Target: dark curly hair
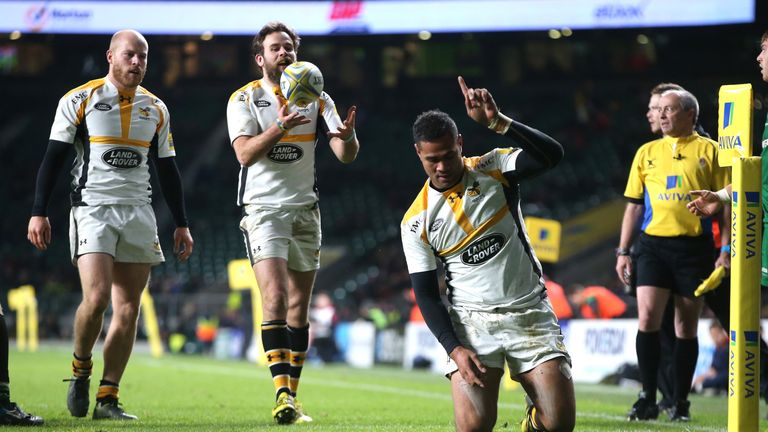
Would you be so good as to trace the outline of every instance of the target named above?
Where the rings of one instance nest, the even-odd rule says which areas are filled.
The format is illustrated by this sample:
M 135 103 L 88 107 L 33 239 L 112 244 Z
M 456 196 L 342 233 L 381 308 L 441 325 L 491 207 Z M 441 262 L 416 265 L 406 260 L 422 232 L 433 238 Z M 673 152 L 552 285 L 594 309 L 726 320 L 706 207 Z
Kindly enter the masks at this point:
M 412 128 L 414 142 L 418 145 L 422 141 L 434 141 L 446 134 L 450 134 L 451 138 L 455 141 L 458 136 L 458 130 L 456 125 L 452 118 L 447 114 L 437 109 L 434 109 L 420 114 L 415 121 Z

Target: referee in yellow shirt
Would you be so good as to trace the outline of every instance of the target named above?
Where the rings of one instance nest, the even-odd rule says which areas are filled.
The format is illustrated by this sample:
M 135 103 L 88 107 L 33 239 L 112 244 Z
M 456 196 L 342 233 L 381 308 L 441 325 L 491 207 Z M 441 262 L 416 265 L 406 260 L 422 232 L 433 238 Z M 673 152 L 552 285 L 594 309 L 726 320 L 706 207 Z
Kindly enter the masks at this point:
M 698 355 L 697 326 L 703 300 L 694 296 L 695 287 L 714 269 L 713 246 L 710 220 L 697 218 L 686 209 L 686 204 L 692 200 L 690 190 L 721 188 L 731 181 L 728 172 L 717 165 L 717 143 L 694 132 L 699 110 L 696 98 L 684 89 L 664 92 L 660 100 L 660 125 L 665 137 L 647 143 L 638 149 L 631 168 L 625 195 L 629 201 L 623 219 L 616 269 L 621 280 L 628 285 L 631 272 L 637 271 L 638 333 L 635 341 L 643 389 L 628 415 L 629 420 L 650 420 L 658 417 L 656 398 L 660 350 L 659 335 L 664 309 L 670 295 L 674 294 L 675 306 L 674 393 L 675 400 L 669 414 L 672 421 L 690 421 L 690 404 L 687 399 Z M 631 262 L 629 251 L 638 222 L 642 223 L 636 249 L 636 264 Z M 729 226 L 727 219 L 722 226 Z

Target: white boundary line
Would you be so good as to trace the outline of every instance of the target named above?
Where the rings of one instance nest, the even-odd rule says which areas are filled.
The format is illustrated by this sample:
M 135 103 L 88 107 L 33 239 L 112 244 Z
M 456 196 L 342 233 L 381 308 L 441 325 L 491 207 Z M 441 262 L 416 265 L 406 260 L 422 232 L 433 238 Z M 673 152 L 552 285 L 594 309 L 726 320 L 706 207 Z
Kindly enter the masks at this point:
M 316 385 L 376 393 L 383 393 L 403 395 L 436 400 L 451 401 L 450 391 L 446 384 L 446 392 L 437 392 L 423 391 L 399 387 L 360 383 L 348 383 L 331 380 L 318 379 L 313 377 L 307 377 L 302 380 L 305 384 Z M 160 360 L 138 357 L 133 362 L 143 361 L 149 367 L 167 366 L 169 362 L 174 362 L 173 369 L 239 377 L 247 377 L 263 381 L 271 381 L 266 372 L 260 369 L 241 369 L 232 365 L 222 366 L 201 365 L 167 358 Z M 720 432 L 727 429 L 697 425 L 689 423 L 679 423 L 652 421 L 647 424 L 660 428 L 689 431 Z M 613 420 L 617 422 L 617 426 L 623 422 L 627 422 L 626 417 L 592 412 L 579 412 L 578 416 L 598 419 Z M 513 410 L 520 410 L 524 408 L 524 403 L 500 403 L 498 407 Z M 614 429 L 618 432 L 626 431 L 639 432 L 644 430 L 636 427 L 626 429 L 620 428 Z M 338 429 L 344 429 L 343 425 Z

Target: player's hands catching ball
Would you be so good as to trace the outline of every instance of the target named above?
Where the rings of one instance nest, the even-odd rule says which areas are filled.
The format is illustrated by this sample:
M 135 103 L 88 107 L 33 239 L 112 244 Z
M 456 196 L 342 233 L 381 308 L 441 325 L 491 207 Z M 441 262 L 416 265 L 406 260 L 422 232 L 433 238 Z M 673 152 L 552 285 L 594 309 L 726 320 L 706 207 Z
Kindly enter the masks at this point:
M 328 138 L 338 138 L 346 142 L 350 142 L 354 138 L 355 130 L 356 106 L 351 106 L 348 111 L 346 119 L 343 121 L 343 125 L 339 127 L 337 132 L 328 132 Z
M 286 130 L 289 130 L 297 126 L 305 124 L 310 123 L 310 119 L 305 116 L 298 113 L 297 111 L 289 112 L 287 104 L 283 104 L 278 110 L 278 119 Z

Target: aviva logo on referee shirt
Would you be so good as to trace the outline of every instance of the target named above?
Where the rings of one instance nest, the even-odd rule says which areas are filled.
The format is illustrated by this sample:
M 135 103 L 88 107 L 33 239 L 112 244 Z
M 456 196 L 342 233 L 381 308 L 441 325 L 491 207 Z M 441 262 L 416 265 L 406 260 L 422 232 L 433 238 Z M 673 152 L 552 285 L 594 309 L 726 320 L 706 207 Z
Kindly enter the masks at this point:
M 667 176 L 666 189 L 668 190 L 682 187 L 682 176 L 677 175 L 675 176 Z
M 666 193 L 658 193 L 657 199 L 661 201 L 690 201 L 693 199 L 689 193 L 671 192 Z M 682 188 L 682 176 L 678 175 L 674 175 L 672 176 L 667 176 L 666 186 L 666 190 Z

